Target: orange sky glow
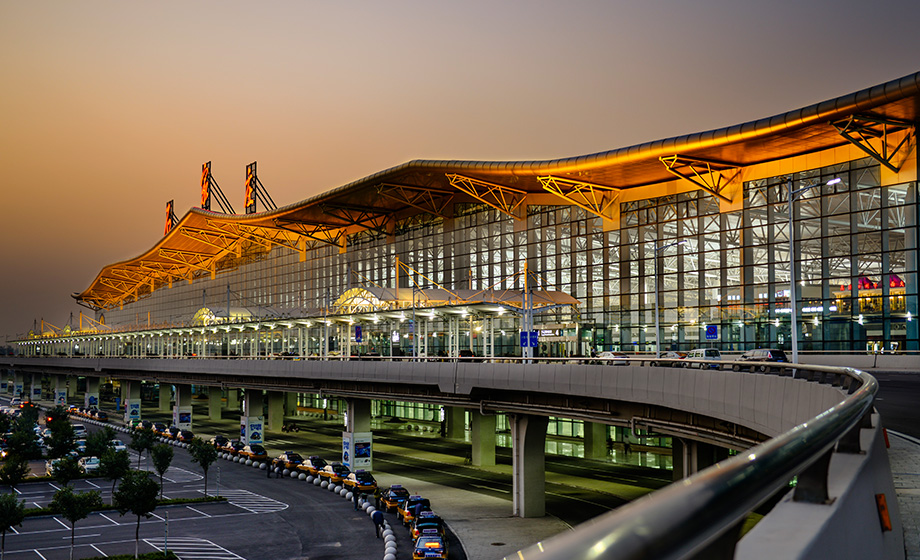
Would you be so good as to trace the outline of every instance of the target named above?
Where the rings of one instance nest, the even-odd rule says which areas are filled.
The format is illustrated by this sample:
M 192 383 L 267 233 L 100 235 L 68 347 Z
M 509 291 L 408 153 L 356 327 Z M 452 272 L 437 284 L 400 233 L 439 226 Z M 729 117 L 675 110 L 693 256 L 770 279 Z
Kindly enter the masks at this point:
M 238 212 L 242 212 L 245 165 L 257 160 L 260 179 L 280 207 L 413 159 L 528 160 L 575 156 L 745 122 L 832 98 L 920 70 L 920 46 L 915 37 L 920 5 L 916 0 L 760 2 L 755 0 L 510 2 L 220 2 L 0 1 L 0 163 L 3 170 L 2 273 L 0 277 L 0 343 L 23 336 L 42 318 L 61 328 L 80 310 L 69 294 L 85 290 L 104 265 L 142 254 L 162 236 L 165 203 L 173 198 L 178 216 L 200 203 L 200 164 L 212 160 L 212 173 Z

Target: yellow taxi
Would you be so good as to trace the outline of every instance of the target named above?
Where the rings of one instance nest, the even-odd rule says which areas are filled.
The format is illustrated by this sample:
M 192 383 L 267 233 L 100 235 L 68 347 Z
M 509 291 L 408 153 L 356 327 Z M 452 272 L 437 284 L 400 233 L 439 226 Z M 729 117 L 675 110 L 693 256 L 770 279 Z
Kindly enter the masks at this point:
M 407 527 L 411 524 L 415 517 L 415 513 L 418 511 L 431 511 L 430 500 L 414 494 L 397 507 L 397 517 L 399 517 L 403 525 Z
M 359 469 L 350 473 L 343 481 L 344 487 L 361 492 L 373 492 L 377 487 L 377 483 L 373 476 L 370 473 L 363 469 Z
M 322 470 L 328 463 L 320 457 L 314 455 L 309 457 L 296 466 L 297 469 L 310 475 L 316 476 L 320 470 Z
M 413 560 L 448 559 L 448 552 L 447 543 L 445 539 L 439 536 L 422 535 L 416 540 L 412 558 Z
M 318 471 L 320 478 L 336 484 L 341 483 L 351 472 L 348 468 L 339 462 L 335 462 L 326 465 L 322 470 Z
M 400 485 L 392 485 L 382 493 L 380 498 L 381 508 L 388 512 L 396 510 L 400 504 L 404 502 L 409 496 L 409 491 Z

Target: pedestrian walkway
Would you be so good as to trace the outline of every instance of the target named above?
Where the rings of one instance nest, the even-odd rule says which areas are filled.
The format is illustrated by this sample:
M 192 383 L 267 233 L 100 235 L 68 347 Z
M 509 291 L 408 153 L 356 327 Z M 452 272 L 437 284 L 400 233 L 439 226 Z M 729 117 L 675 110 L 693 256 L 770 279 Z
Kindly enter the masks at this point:
M 889 452 L 889 458 L 904 535 L 904 541 L 907 560 L 920 560 L 920 440 L 915 438 L 894 432 L 888 432 L 890 445 Z
M 166 542 L 162 539 L 144 539 L 144 542 L 158 551 L 162 551 L 164 545 L 181 560 L 245 560 L 244 558 L 208 540 L 195 538 L 172 538 Z

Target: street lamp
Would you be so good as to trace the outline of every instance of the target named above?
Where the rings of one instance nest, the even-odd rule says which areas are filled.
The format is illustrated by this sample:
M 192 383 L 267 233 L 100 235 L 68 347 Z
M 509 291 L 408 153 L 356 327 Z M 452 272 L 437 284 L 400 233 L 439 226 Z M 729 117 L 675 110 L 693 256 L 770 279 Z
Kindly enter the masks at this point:
M 654 277 L 654 289 L 655 311 L 655 325 L 656 347 L 656 358 L 661 358 L 660 347 L 659 307 L 658 286 L 658 254 L 659 252 L 668 248 L 686 243 L 686 240 L 680 240 L 659 247 L 655 247 L 655 253 L 654 258 L 655 262 Z
M 798 363 L 798 337 L 795 280 L 794 229 L 794 216 L 793 205 L 801 193 L 817 186 L 821 186 L 820 182 L 804 186 L 794 190 L 791 177 L 787 180 L 788 186 L 789 242 L 790 276 L 790 298 L 792 363 Z M 833 185 L 841 182 L 841 178 L 833 178 L 825 183 L 825 185 Z

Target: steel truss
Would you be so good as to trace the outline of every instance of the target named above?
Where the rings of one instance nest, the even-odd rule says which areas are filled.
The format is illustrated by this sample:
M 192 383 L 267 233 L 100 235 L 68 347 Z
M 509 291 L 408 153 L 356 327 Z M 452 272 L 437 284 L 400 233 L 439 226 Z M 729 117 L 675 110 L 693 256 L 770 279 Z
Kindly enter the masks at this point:
M 915 125 L 910 121 L 888 117 L 884 117 L 871 114 L 858 114 L 830 123 L 841 136 L 893 172 L 897 173 L 906 159 L 906 155 L 910 152 L 911 141 L 915 134 Z M 909 132 L 893 147 L 889 139 L 894 134 L 905 130 Z M 894 160 L 903 147 L 904 156 L 899 163 L 895 164 Z M 871 140 L 881 140 L 879 150 L 872 146 Z
M 723 191 L 740 172 L 740 165 L 676 154 L 671 156 L 662 156 L 658 159 L 663 163 L 667 171 L 676 176 L 692 183 L 701 189 L 727 202 L 732 202 L 731 198 L 726 196 Z M 736 170 L 726 181 L 727 171 Z
M 445 174 L 451 185 L 478 200 L 490 206 L 519 221 L 525 218 L 516 211 L 526 199 L 525 191 L 456 174 Z
M 612 219 L 613 215 L 610 210 L 619 197 L 620 192 L 619 188 L 589 183 L 565 178 L 550 176 L 537 177 L 544 189 L 568 202 L 602 218 Z

